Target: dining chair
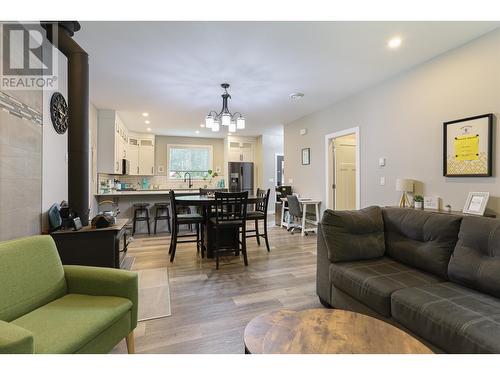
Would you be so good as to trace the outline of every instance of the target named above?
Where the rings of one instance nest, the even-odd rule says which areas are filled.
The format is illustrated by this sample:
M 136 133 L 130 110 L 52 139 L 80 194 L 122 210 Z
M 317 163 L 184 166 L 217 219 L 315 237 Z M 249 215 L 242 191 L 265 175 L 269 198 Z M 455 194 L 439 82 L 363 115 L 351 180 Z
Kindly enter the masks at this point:
M 169 194 L 171 203 L 172 215 L 172 222 L 171 241 L 169 250 L 170 258 L 170 262 L 173 262 L 175 256 L 177 244 L 180 243 L 196 243 L 197 251 L 201 253 L 202 258 L 204 257 L 203 244 L 203 230 L 202 226 L 203 222 L 203 216 L 197 213 L 179 213 L 174 191 L 170 190 Z M 184 225 L 189 224 L 195 225 L 196 229 L 196 233 L 183 234 L 179 234 L 179 229 L 180 225 Z M 195 236 L 195 239 L 187 240 L 179 240 L 179 238 L 191 238 Z
M 266 245 L 267 251 L 270 252 L 267 230 L 267 215 L 270 192 L 270 189 L 264 190 L 258 188 L 256 196 L 261 199 L 255 204 L 255 210 L 247 212 L 247 221 L 254 221 L 255 225 L 255 229 L 246 231 L 246 238 L 251 238 L 255 237 L 259 246 L 260 246 L 260 237 L 264 238 Z M 262 220 L 264 225 L 264 234 L 259 233 L 259 221 Z
M 239 254 L 240 250 L 243 255 L 245 266 L 248 266 L 248 261 L 246 247 L 246 217 L 247 211 L 248 191 L 235 193 L 221 192 L 215 192 L 215 211 L 214 216 L 209 219 L 211 225 L 215 231 L 215 238 L 214 255 L 216 259 L 216 269 L 219 270 L 219 257 L 221 254 L 232 253 Z M 238 237 L 241 229 L 241 241 Z
M 296 229 L 304 230 L 303 229 L 301 225 L 302 224 L 291 224 L 291 220 L 292 218 L 299 219 L 302 217 L 303 213 L 302 208 L 299 201 L 297 196 L 295 195 L 288 195 L 287 198 L 289 212 L 288 227 L 288 232 L 289 230 L 293 234 Z M 307 232 L 304 233 L 307 235 Z

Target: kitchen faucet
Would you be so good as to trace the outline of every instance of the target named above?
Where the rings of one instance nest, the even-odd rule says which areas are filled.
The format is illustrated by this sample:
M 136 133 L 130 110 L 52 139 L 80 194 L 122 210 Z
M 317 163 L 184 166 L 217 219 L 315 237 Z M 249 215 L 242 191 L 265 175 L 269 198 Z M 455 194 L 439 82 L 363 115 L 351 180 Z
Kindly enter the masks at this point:
M 185 172 L 184 177 L 184 182 L 188 181 L 189 190 L 191 187 L 192 189 L 193 183 L 192 185 L 191 174 L 189 172 Z M 186 175 L 190 175 L 189 176 L 187 180 Z

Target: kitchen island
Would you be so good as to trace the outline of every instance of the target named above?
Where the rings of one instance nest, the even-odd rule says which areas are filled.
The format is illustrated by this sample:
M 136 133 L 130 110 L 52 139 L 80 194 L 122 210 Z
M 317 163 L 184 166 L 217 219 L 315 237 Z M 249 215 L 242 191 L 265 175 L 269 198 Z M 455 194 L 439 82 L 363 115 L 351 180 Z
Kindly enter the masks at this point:
M 162 202 L 170 202 L 169 190 L 165 189 L 160 190 L 154 189 L 147 190 L 126 190 L 101 193 L 95 195 L 99 206 L 97 211 L 104 211 L 113 209 L 112 204 L 107 202 L 114 202 L 121 211 L 117 218 L 126 219 L 133 219 L 134 215 L 133 203 L 149 203 L 149 210 L 150 219 L 153 220 L 155 213 L 154 204 Z M 181 188 L 179 189 L 173 189 L 178 196 L 189 195 L 195 195 L 199 194 L 199 189 L 191 189 Z M 145 222 L 137 222 L 137 233 L 147 233 L 147 227 Z M 167 222 L 163 220 L 158 222 L 157 232 L 167 232 Z

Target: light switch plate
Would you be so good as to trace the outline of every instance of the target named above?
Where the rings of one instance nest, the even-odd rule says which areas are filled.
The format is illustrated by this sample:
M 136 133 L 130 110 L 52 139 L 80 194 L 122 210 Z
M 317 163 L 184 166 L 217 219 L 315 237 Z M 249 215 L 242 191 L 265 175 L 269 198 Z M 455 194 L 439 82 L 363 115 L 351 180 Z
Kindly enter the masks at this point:
M 158 173 L 164 173 L 164 167 L 161 165 L 160 165 L 156 168 L 158 169 Z
M 383 186 L 385 185 L 385 177 L 383 176 L 381 177 L 380 178 L 380 185 Z
M 384 157 L 380 157 L 379 160 L 379 166 L 385 166 L 386 162 L 386 159 Z
M 306 135 L 307 133 L 307 129 L 303 128 L 305 129 L 300 129 L 300 135 Z

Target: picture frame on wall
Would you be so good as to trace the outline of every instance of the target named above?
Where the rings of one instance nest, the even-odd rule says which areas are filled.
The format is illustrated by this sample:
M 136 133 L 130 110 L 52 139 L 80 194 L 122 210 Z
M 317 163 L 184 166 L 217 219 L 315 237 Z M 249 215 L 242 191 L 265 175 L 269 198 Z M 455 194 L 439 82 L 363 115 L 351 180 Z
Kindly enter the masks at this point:
M 310 163 L 310 148 L 303 148 L 302 151 L 302 165 L 309 165 Z
M 489 192 L 469 192 L 463 211 L 463 213 L 476 215 L 483 216 L 489 199 Z
M 492 163 L 493 141 L 492 136 L 493 118 L 493 114 L 486 114 L 447 122 L 443 123 L 443 175 L 446 177 L 488 177 L 492 176 Z

